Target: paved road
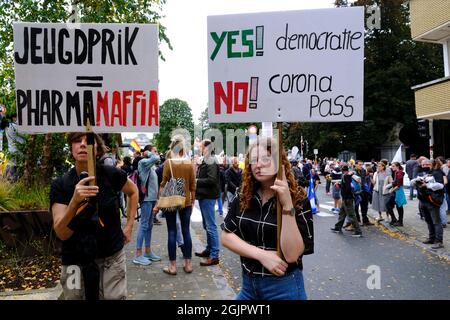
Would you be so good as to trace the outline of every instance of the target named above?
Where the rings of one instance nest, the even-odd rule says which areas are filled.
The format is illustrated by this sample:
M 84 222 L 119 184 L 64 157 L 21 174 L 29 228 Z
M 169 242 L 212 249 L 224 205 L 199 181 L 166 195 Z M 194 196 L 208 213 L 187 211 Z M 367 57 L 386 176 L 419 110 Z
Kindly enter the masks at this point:
M 351 238 L 351 233 L 346 231 L 341 235 L 333 233 L 329 231 L 338 218 L 330 211 L 333 203 L 331 198 L 325 195 L 323 183 L 319 188 L 318 196 L 322 203 L 321 212 L 315 216 L 315 254 L 304 257 L 304 271 L 307 294 L 310 299 L 336 299 L 340 300 L 355 299 L 450 299 L 450 274 L 449 261 L 443 260 L 425 251 L 410 241 L 401 237 L 393 237 L 378 226 L 363 227 L 363 238 Z M 241 271 L 239 263 L 239 257 L 225 248 L 221 248 L 222 254 L 221 267 L 225 274 L 230 286 L 236 291 L 240 289 L 241 277 Z M 370 276 L 367 272 L 379 268 L 380 273 L 380 289 L 368 289 L 367 283 Z M 192 225 L 197 235 L 205 242 L 205 236 L 202 228 L 200 214 L 197 208 L 194 213 Z M 218 216 L 218 224 L 222 223 L 222 218 Z M 376 285 L 376 281 L 369 281 L 372 285 Z

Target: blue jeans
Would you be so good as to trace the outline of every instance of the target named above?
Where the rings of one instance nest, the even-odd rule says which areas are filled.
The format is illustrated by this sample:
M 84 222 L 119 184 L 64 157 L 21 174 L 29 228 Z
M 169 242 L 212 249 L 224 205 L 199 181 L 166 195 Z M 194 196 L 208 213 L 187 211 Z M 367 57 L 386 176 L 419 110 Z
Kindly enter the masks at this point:
M 445 192 L 445 197 L 447 204 L 447 210 L 450 211 L 450 195 L 446 189 Z M 450 181 L 449 182 L 450 184 Z
M 141 213 L 140 222 L 139 228 L 137 236 L 136 247 L 138 249 L 142 249 L 143 242 L 145 242 L 145 247 L 151 247 L 151 240 L 153 224 L 153 215 L 152 210 L 156 203 L 156 201 L 143 201 L 140 206 Z
M 191 259 L 192 255 L 192 242 L 190 232 L 190 219 L 192 211 L 192 206 L 189 206 L 179 211 L 179 215 L 181 224 L 181 228 L 183 236 L 184 244 L 181 248 L 182 248 L 183 255 L 184 259 Z M 169 261 L 176 261 L 176 250 L 177 228 L 176 224 L 177 216 L 177 212 L 170 212 L 166 211 L 165 213 L 168 232 L 168 243 Z
M 183 241 L 182 227 L 181 226 L 180 214 L 181 213 L 177 212 L 176 217 L 176 230 L 177 232 L 176 237 L 176 241 L 178 246 L 183 246 L 184 242 Z
M 218 258 L 220 249 L 219 248 L 219 236 L 215 219 L 215 210 L 214 210 L 216 199 L 200 199 L 198 200 L 202 216 L 203 227 L 206 231 L 207 237 L 207 242 L 206 251 L 209 252 L 211 258 Z
M 289 273 L 288 273 L 281 277 L 271 276 L 264 276 L 266 277 L 248 275 L 247 273 L 243 272 L 242 279 L 243 277 L 242 289 L 236 297 L 236 300 L 306 300 L 307 297 L 304 286 L 304 281 L 301 269 L 297 269 Z
M 446 214 L 447 208 L 447 204 L 445 200 L 445 198 L 440 208 L 440 216 L 442 225 L 446 225 L 448 221 L 447 218 L 447 212 Z
M 410 200 L 413 200 L 415 187 L 410 183 L 409 189 L 410 191 L 410 197 L 409 195 Z
M 218 206 L 218 210 L 220 215 L 223 215 L 223 205 L 222 196 L 220 196 L 217 200 Z

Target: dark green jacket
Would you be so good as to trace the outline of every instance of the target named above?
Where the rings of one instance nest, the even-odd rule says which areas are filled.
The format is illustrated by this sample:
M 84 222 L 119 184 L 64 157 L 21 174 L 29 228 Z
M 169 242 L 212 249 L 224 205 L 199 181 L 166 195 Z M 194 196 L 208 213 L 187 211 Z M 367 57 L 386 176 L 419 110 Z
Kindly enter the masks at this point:
M 198 168 L 197 174 L 196 199 L 215 199 L 219 197 L 220 193 L 219 167 L 216 161 L 208 161 L 207 162 L 205 158 Z M 208 159 L 211 160 L 211 158 Z

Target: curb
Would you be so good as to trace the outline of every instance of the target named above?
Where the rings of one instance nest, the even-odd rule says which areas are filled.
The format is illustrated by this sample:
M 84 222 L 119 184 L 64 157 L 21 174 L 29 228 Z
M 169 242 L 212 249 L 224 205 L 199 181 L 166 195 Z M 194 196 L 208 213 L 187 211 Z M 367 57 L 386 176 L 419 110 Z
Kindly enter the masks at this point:
M 424 250 L 442 260 L 446 260 L 446 261 L 450 262 L 450 253 L 444 249 L 436 250 L 431 249 L 431 247 L 424 244 L 420 241 L 416 240 L 414 236 L 404 230 L 401 230 L 395 227 L 390 225 L 389 222 L 385 221 L 378 222 L 376 218 L 369 211 L 368 214 L 374 224 L 381 226 L 385 229 L 391 232 L 399 234 L 407 238 L 407 240 Z
M 0 300 L 59 300 L 63 292 L 63 291 L 61 286 L 59 282 L 54 288 L 43 289 L 23 290 L 18 291 L 0 292 Z

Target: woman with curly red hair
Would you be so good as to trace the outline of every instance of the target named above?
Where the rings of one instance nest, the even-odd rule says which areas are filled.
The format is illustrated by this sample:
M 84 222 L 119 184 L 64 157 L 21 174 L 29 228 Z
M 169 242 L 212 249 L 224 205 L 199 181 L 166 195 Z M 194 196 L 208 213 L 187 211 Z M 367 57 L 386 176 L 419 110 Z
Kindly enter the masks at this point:
M 313 253 L 313 231 L 312 214 L 305 190 L 298 186 L 291 169 L 290 164 L 283 149 L 281 158 L 283 171 L 281 180 L 277 179 L 277 151 L 276 144 L 273 140 L 266 138 L 260 138 L 251 145 L 247 154 L 241 190 L 230 205 L 227 215 L 222 226 L 223 231 L 221 236 L 222 244 L 232 251 L 240 255 L 243 274 L 242 289 L 235 299 L 242 300 L 306 300 L 302 270 L 302 255 Z M 280 201 L 282 212 L 280 246 L 283 258 L 277 255 L 277 206 L 276 201 Z

